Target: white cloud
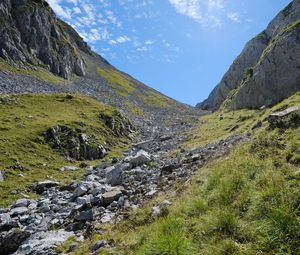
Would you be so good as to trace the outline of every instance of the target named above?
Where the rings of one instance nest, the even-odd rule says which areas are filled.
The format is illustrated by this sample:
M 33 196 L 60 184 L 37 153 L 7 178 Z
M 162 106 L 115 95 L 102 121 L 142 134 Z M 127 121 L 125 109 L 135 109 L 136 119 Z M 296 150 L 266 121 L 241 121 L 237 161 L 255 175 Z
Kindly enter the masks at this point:
M 145 46 L 141 47 L 140 47 L 136 49 L 138 51 L 143 52 L 150 51 L 148 50 L 150 49 Z
M 226 10 L 225 5 L 225 0 L 169 0 L 170 3 L 175 9 L 178 13 L 185 15 L 191 18 L 200 24 L 204 27 L 221 27 L 224 16 L 235 22 L 239 22 L 239 14 L 236 12 L 231 12 Z
M 119 36 L 121 37 L 117 38 L 117 42 L 120 43 L 130 42 L 132 40 L 130 38 L 125 35 L 126 36 Z
M 52 8 L 56 13 L 58 15 L 64 18 L 64 19 L 71 20 L 71 13 L 72 13 L 71 9 L 70 9 L 66 7 L 62 7 L 61 2 L 63 1 L 61 0 L 48 0 L 48 2 L 51 6 Z
M 227 12 L 227 17 L 231 20 L 235 22 L 240 22 L 240 18 L 238 13 L 236 12 L 229 12 L 228 14 Z
M 80 14 L 81 13 L 81 9 L 78 7 L 74 7 L 73 10 L 74 14 Z
M 151 45 L 155 42 L 154 41 L 148 40 L 144 42 L 146 43 L 145 44 L 147 45 Z
M 109 40 L 108 44 L 109 43 L 110 45 L 123 44 L 121 43 L 131 42 L 131 40 L 128 36 L 124 35 L 122 36 L 117 37 L 119 38 Z

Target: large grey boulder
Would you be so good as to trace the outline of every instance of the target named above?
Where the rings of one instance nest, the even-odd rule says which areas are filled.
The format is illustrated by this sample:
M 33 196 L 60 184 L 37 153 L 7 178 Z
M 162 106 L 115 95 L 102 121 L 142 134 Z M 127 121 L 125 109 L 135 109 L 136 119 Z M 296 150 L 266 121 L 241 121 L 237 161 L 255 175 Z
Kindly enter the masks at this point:
M 88 189 L 85 185 L 79 185 L 75 190 L 73 194 L 74 199 L 75 198 L 85 195 L 87 193 Z
M 46 190 L 53 187 L 59 186 L 59 183 L 54 181 L 48 180 L 44 180 L 46 181 L 41 181 L 34 184 L 33 186 L 33 190 L 39 194 L 41 194 Z
M 106 177 L 107 183 L 113 186 L 120 185 L 122 182 L 122 169 L 120 165 L 116 166 L 112 166 L 107 168 L 106 171 Z
M 282 111 L 277 112 L 273 113 L 268 116 L 268 120 L 270 127 L 270 128 L 275 129 L 273 128 L 287 129 L 293 127 L 295 128 L 296 127 L 300 126 L 300 106 L 293 106 L 295 107 L 290 107 Z
M 29 233 L 20 229 L 16 228 L 15 228 L 13 229 L 12 229 L 8 232 L 2 232 L 0 235 L 0 254 L 3 255 L 7 255 L 11 254 L 16 251 L 19 247 L 30 235 Z
M 149 153 L 143 150 L 138 151 L 134 156 L 133 156 L 129 158 L 129 162 L 133 165 L 135 166 L 144 164 L 150 161 L 151 159 L 151 157 Z
M 114 190 L 107 192 L 103 194 L 102 193 L 102 197 L 104 205 L 108 205 L 114 201 L 118 200 L 122 195 L 122 192 L 119 190 Z
M 39 254 L 43 255 L 50 254 L 54 254 L 53 249 L 62 243 L 66 241 L 71 237 L 74 236 L 74 232 L 68 232 L 62 229 L 55 231 L 57 230 L 43 232 L 39 232 L 35 233 L 22 244 L 16 252 L 15 255 L 22 255 Z
M 29 205 L 30 201 L 31 200 L 25 199 L 18 199 L 13 206 L 14 207 L 27 207 Z
M 205 101 L 196 106 L 202 109 L 217 110 L 227 98 L 232 99 L 229 105 L 231 109 L 246 108 L 258 108 L 264 105 L 267 106 L 272 105 L 291 95 L 300 89 L 300 83 L 299 66 L 300 62 L 299 53 L 299 43 L 298 38 L 299 32 L 299 25 L 294 26 L 300 18 L 300 0 L 294 0 L 282 11 L 275 17 L 264 31 L 248 42 L 240 55 L 235 60 L 220 82 Z

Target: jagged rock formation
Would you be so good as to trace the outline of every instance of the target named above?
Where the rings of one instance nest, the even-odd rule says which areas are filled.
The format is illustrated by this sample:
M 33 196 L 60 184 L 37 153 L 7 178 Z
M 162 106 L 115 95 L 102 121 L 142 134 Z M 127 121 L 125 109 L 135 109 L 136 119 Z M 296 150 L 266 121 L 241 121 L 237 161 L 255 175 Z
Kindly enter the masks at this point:
M 218 109 L 225 100 L 227 105 L 232 109 L 245 108 L 258 108 L 262 106 L 269 106 L 274 104 L 291 95 L 300 89 L 300 75 L 299 71 L 300 65 L 300 46 L 299 42 L 300 28 L 300 0 L 294 0 L 282 11 L 275 17 L 264 31 L 248 42 L 244 49 L 231 66 L 221 81 L 211 93 L 207 100 L 197 105 L 198 108 L 214 110 Z
M 144 122 L 146 115 L 148 120 L 159 114 L 159 121 L 169 121 L 180 115 L 194 115 L 195 111 L 190 107 L 165 96 L 145 85 L 127 74 L 116 69 L 100 56 L 91 50 L 87 44 L 73 28 L 58 18 L 45 0 L 0 0 L 0 93 L 54 93 L 58 92 L 79 93 L 94 97 L 99 101 L 123 109 L 125 113 L 134 119 L 138 118 Z
M 42 0 L 26 1 L 28 0 L 0 0 L 0 20 L 1 24 L 0 33 L 0 56 L 11 63 L 18 64 L 29 64 L 43 67 L 55 74 L 67 79 L 74 73 L 80 76 L 85 75 L 86 67 L 84 60 L 80 52 L 82 51 L 88 54 L 92 54 L 91 50 L 72 28 L 56 17 L 54 13 L 46 1 Z

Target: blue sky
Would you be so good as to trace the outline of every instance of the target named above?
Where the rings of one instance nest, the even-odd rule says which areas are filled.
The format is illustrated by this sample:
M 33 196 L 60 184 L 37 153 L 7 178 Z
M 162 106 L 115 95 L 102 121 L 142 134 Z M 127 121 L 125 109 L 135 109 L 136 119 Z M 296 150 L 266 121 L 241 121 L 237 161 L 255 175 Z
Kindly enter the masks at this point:
M 263 30 L 275 15 L 291 1 L 287 0 L 185 0 L 47 0 L 58 16 L 73 26 L 95 51 L 100 54 L 116 67 L 128 73 L 141 81 L 165 94 L 182 102 L 193 105 L 205 99 L 209 93 L 221 79 L 234 59 L 241 51 L 247 41 Z

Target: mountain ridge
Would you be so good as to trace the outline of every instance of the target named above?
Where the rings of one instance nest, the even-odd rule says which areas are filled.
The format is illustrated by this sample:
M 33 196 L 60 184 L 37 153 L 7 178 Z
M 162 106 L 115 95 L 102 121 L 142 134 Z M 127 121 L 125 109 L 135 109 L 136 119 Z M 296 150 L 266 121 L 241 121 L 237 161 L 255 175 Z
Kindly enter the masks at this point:
M 185 114 L 195 114 L 193 108 L 170 98 L 140 82 L 131 76 L 115 68 L 106 60 L 98 54 L 92 51 L 88 45 L 72 27 L 58 18 L 45 0 L 0 0 L 0 7 L 1 19 L 4 25 L 0 30 L 0 65 L 2 72 L 0 72 L 0 92 L 5 93 L 53 93 L 57 92 L 80 93 L 96 98 L 98 101 L 115 106 L 123 110 L 133 118 L 138 118 L 143 122 L 143 116 L 148 116 L 151 120 L 158 114 L 173 116 L 178 115 L 178 111 Z
M 196 108 L 203 109 L 218 110 L 226 100 L 226 104 L 230 109 L 249 108 L 258 108 L 262 106 L 271 106 L 298 91 L 300 87 L 297 84 L 299 80 L 298 76 L 292 73 L 297 73 L 297 68 L 299 61 L 297 57 L 288 61 L 289 58 L 293 58 L 294 52 L 298 51 L 297 38 L 297 31 L 293 34 L 293 29 L 298 27 L 293 27 L 293 23 L 298 22 L 300 18 L 300 0 L 294 0 L 289 5 L 276 15 L 276 16 L 269 24 L 266 29 L 248 42 L 241 53 L 235 60 L 223 77 L 220 83 L 215 87 L 206 100 L 201 103 L 197 104 Z M 283 48 L 278 49 L 274 43 L 283 32 L 282 42 L 278 45 Z M 279 82 L 276 81 L 287 76 L 286 72 L 290 72 L 292 77 L 288 82 L 283 79 Z M 273 79 L 269 77 L 273 75 L 277 77 Z M 276 70 L 285 70 L 282 72 L 276 72 Z M 288 36 L 291 32 L 293 36 Z M 283 89 L 287 93 L 282 93 Z

